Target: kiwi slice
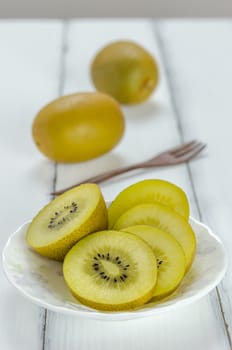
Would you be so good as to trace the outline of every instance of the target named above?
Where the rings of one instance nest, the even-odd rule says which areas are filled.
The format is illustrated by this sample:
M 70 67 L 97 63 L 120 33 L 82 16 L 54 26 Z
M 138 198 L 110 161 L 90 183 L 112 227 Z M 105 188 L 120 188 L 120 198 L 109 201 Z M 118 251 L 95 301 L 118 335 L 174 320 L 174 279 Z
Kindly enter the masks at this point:
M 95 184 L 83 184 L 68 191 L 53 200 L 40 211 L 35 217 L 30 224 L 26 234 L 26 240 L 31 247 L 40 254 L 53 259 L 62 261 L 68 251 L 79 239 L 88 234 L 96 231 L 106 229 L 108 222 L 106 205 L 99 187 Z
M 196 240 L 195 235 L 190 225 L 183 216 L 179 215 L 173 210 L 168 207 L 158 203 L 152 204 L 141 204 L 134 207 L 125 212 L 124 214 L 119 217 L 114 226 L 114 230 L 120 230 L 130 226 L 143 224 L 148 225 L 154 226 L 160 229 L 173 235 L 175 239 L 179 242 L 185 254 L 186 262 L 186 269 L 188 270 L 192 263 L 195 254 L 196 244 Z
M 142 305 L 149 300 L 153 295 L 157 277 L 156 260 L 154 253 L 147 243 L 138 237 L 130 233 L 120 232 L 111 230 L 94 233 L 81 240 L 69 251 L 64 260 L 63 271 L 65 280 L 72 293 L 80 302 L 94 308 L 101 310 L 124 310 L 134 308 Z
M 136 235 L 141 238 L 149 244 L 153 251 L 156 257 L 157 269 L 157 281 L 153 296 L 154 299 L 160 299 L 169 295 L 177 288 L 184 276 L 186 268 L 186 261 L 185 256 L 183 250 L 180 245 L 174 237 L 170 234 L 155 227 L 150 226 L 146 225 L 135 225 L 123 229 L 123 231 L 132 233 Z
M 188 219 L 189 217 L 189 205 L 187 197 L 183 190 L 177 186 L 169 182 L 163 180 L 151 179 L 138 182 L 128 187 L 118 194 L 118 195 L 108 208 L 109 220 L 109 227 L 112 228 L 117 219 L 126 211 L 130 208 L 142 203 L 152 203 L 157 202 L 167 206 L 174 210 L 181 215 Z

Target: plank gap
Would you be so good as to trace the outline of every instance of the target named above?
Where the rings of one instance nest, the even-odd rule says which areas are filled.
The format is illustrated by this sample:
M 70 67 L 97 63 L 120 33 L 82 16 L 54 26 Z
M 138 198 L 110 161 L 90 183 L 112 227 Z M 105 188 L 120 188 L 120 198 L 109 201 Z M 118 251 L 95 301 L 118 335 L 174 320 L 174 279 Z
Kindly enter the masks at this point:
M 161 32 L 160 31 L 159 24 L 156 22 L 153 26 L 155 34 L 157 41 L 164 66 L 165 71 L 167 79 L 169 94 L 171 104 L 173 112 L 173 114 L 176 120 L 177 129 L 179 133 L 181 143 L 187 142 L 184 137 L 184 132 L 182 127 L 180 111 L 179 111 L 177 99 L 176 100 L 172 81 L 171 73 L 168 67 L 168 62 L 167 57 L 164 46 Z M 188 175 L 191 189 L 193 194 L 193 198 L 195 203 L 198 217 L 201 222 L 202 220 L 202 213 L 196 191 L 190 166 L 189 162 L 186 163 L 186 168 Z
M 169 91 L 170 102 L 172 107 L 174 116 L 176 120 L 177 129 L 179 133 L 181 143 L 188 142 L 184 137 L 184 132 L 182 127 L 180 111 L 179 111 L 177 99 L 175 97 L 174 89 L 172 81 L 171 73 L 168 67 L 168 61 L 163 42 L 162 35 L 159 29 L 159 24 L 156 22 L 158 24 L 153 27 L 154 28 L 156 37 L 163 63 L 167 79 L 167 83 Z M 193 194 L 193 198 L 195 203 L 198 217 L 201 222 L 202 220 L 202 213 L 197 195 L 190 166 L 189 162 L 186 163 L 186 168 L 189 179 L 191 189 Z
M 66 72 L 66 57 L 68 50 L 68 41 L 69 21 L 67 20 L 63 20 L 65 21 L 62 21 L 61 44 L 59 60 L 59 77 L 58 82 L 57 97 L 63 96 L 65 80 Z M 42 332 L 42 350 L 46 350 L 47 338 L 47 322 L 49 310 L 45 309 L 44 310 Z M 54 161 L 54 169 L 51 189 L 51 193 L 56 191 L 57 179 L 58 167 L 58 163 Z M 55 195 L 51 195 L 51 199 L 54 199 Z
M 61 23 L 63 23 L 61 37 L 61 49 L 60 56 L 59 61 L 60 59 L 59 70 L 59 76 L 58 91 L 57 93 L 58 97 L 62 96 L 64 92 L 64 88 L 66 72 L 66 56 L 68 52 L 69 48 L 68 41 L 68 37 L 70 24 L 68 20 L 65 20 Z
M 216 287 L 216 293 L 219 304 L 219 305 L 221 312 L 223 321 L 225 328 L 226 334 L 227 336 L 230 349 L 232 349 L 232 341 L 229 330 L 229 325 L 227 321 L 225 316 L 225 312 L 223 306 L 222 300 L 218 287 Z
M 65 20 L 63 22 L 61 37 L 61 46 L 59 62 L 59 78 L 57 95 L 58 97 L 62 96 L 64 92 L 64 88 L 66 72 L 66 57 L 68 50 L 68 39 L 69 25 L 69 21 Z M 57 176 L 58 168 L 58 164 L 56 161 L 54 164 L 54 172 L 52 186 L 52 192 L 56 192 Z M 51 195 L 51 199 L 55 198 Z
M 42 335 L 42 350 L 45 350 L 46 335 L 47 319 L 47 309 L 44 309 L 43 314 L 42 321 L 43 319 Z
M 54 162 L 54 171 L 52 185 L 52 192 L 55 192 L 56 191 L 57 177 L 57 169 L 58 165 L 57 162 Z M 56 197 L 53 195 L 51 195 L 51 199 L 53 199 Z
M 174 116 L 176 120 L 177 127 L 179 134 L 181 143 L 185 142 L 184 136 L 184 132 L 182 126 L 182 118 L 179 107 L 178 102 L 175 95 L 174 90 L 172 75 L 169 69 L 169 66 L 161 31 L 160 29 L 160 25 L 159 21 L 152 21 L 153 32 L 157 41 L 159 48 L 160 55 L 163 63 L 166 75 L 167 83 L 169 92 L 170 102 L 172 106 Z M 227 338 L 229 346 L 229 349 L 232 349 L 232 340 L 230 335 L 228 323 L 226 319 L 225 313 L 221 296 L 218 287 L 216 287 L 216 293 L 219 309 L 220 310 L 224 328 Z M 198 217 L 201 222 L 203 217 L 194 182 L 192 173 L 191 168 L 189 163 L 187 163 L 186 168 L 189 179 L 191 190 L 192 188 L 193 197 L 196 207 Z

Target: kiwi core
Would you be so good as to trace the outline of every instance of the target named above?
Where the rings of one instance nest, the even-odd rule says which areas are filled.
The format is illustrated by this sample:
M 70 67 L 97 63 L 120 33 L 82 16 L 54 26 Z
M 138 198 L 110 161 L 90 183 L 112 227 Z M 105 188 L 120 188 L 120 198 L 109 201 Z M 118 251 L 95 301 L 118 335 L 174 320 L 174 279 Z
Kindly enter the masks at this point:
M 73 201 L 70 205 L 65 205 L 60 211 L 56 211 L 53 216 L 51 216 L 48 226 L 48 229 L 56 229 L 62 227 L 65 223 L 71 219 L 73 214 L 77 213 L 78 207 L 77 203 Z
M 130 270 L 129 272 L 130 265 L 124 260 L 126 259 L 121 260 L 120 256 L 112 256 L 109 252 L 106 254 L 101 254 L 99 253 L 93 257 L 92 267 L 95 273 L 96 278 L 105 280 L 113 283 L 113 284 L 118 282 L 122 283 L 126 281 L 128 278 L 128 273 L 130 272 L 130 278 L 131 276 L 131 272 Z

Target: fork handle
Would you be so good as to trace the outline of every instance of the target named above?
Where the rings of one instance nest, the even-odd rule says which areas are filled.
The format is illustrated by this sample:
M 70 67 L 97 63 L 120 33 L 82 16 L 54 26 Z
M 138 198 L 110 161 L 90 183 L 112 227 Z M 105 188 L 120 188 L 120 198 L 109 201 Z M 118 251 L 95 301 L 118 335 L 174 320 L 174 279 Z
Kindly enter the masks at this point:
M 77 183 L 75 185 L 71 186 L 59 191 L 52 192 L 51 195 L 59 195 L 66 191 L 75 187 L 81 184 L 88 183 L 95 183 L 97 184 L 101 182 L 112 178 L 116 176 L 127 172 L 133 170 L 145 167 L 147 162 L 142 162 L 134 165 L 129 166 L 118 169 L 117 169 L 103 173 L 93 177 L 91 177 L 87 179 Z

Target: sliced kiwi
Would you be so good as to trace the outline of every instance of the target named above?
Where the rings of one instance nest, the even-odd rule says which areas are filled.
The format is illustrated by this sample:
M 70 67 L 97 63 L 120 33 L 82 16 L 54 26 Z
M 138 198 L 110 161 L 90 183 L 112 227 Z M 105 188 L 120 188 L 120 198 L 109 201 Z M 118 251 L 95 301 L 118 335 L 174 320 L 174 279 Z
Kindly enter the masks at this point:
M 94 184 L 84 184 L 66 192 L 53 200 L 40 211 L 35 217 L 30 224 L 26 234 L 26 240 L 31 247 L 40 254 L 53 259 L 62 261 L 69 249 L 82 237 L 90 233 L 107 228 L 107 211 L 104 199 L 98 186 Z
M 130 226 L 143 224 L 148 225 L 154 226 L 160 229 L 173 235 L 175 239 L 179 242 L 185 254 L 186 262 L 186 269 L 188 270 L 192 263 L 195 254 L 196 244 L 196 240 L 195 235 L 190 225 L 183 216 L 179 215 L 173 210 L 166 206 L 162 205 L 158 203 L 152 204 L 141 204 L 134 207 L 130 209 L 123 214 L 119 218 L 116 222 L 113 229 L 118 230 L 125 228 Z
M 126 211 L 132 207 L 142 203 L 152 203 L 157 202 L 167 206 L 174 210 L 178 213 L 186 218 L 189 218 L 189 205 L 187 197 L 183 190 L 177 186 L 169 182 L 162 180 L 150 179 L 152 180 L 144 180 L 134 184 L 130 186 L 125 189 L 117 196 L 108 209 L 109 219 L 109 227 L 112 228 L 117 219 Z
M 153 296 L 154 299 L 160 299 L 169 295 L 177 288 L 181 281 L 184 276 L 186 268 L 186 261 L 185 257 L 184 252 L 180 245 L 174 237 L 170 234 L 155 227 L 150 226 L 146 225 L 135 225 L 123 229 L 123 231 L 132 233 L 136 235 L 141 238 L 149 244 L 155 254 L 156 258 L 157 268 L 157 281 Z
M 157 277 L 156 260 L 154 253 L 147 243 L 138 237 L 130 233 L 120 232 L 111 230 L 94 233 L 82 239 L 69 251 L 64 260 L 63 269 L 64 277 L 67 284 L 73 294 L 80 302 L 94 308 L 102 310 L 124 310 L 133 308 L 142 305 L 150 299 L 153 295 Z

